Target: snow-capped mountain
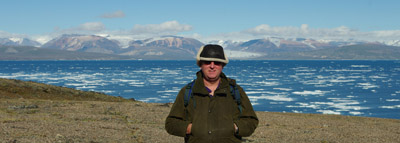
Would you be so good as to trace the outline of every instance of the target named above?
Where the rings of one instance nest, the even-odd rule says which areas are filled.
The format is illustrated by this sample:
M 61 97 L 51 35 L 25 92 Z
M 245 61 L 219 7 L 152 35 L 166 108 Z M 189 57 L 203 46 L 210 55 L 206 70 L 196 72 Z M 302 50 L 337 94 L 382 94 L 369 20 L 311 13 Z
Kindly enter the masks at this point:
M 310 51 L 322 49 L 328 49 L 341 47 L 351 45 L 356 45 L 372 43 L 377 44 L 376 42 L 372 42 L 351 40 L 344 40 L 340 41 L 330 40 L 318 40 L 303 38 L 286 39 L 277 37 L 268 37 L 270 38 L 259 39 L 255 39 L 247 41 L 241 42 L 224 41 L 222 40 L 216 41 L 212 41 L 212 43 L 223 45 L 229 57 L 236 59 L 245 59 L 252 58 L 252 59 L 274 53 L 292 53 L 306 51 Z
M 113 41 L 106 38 L 100 36 L 90 35 L 63 35 L 59 37 L 52 40 L 51 40 L 43 45 L 42 48 L 49 48 L 65 50 L 71 51 L 92 52 L 97 53 L 116 54 L 120 53 L 122 49 L 121 49 L 116 41 Z
M 384 43 L 386 45 L 396 46 L 400 46 L 400 40 L 394 40 L 390 41 L 385 41 L 381 43 Z
M 288 40 L 281 38 L 268 38 L 264 39 L 255 39 L 240 43 L 236 43 L 233 45 L 227 45 L 225 50 L 229 50 L 228 55 L 233 58 L 254 58 L 265 55 L 270 53 L 283 52 L 290 52 L 307 51 L 317 49 L 317 47 L 311 44 L 314 44 L 312 43 L 306 42 L 305 40 L 299 41 L 292 40 Z
M 31 40 L 27 38 L 0 38 L 0 45 L 4 45 L 17 46 L 30 46 L 39 47 L 41 44 L 39 42 L 32 40 Z
M 193 59 L 198 50 L 203 44 L 203 43 L 195 39 L 173 36 L 163 36 L 165 37 L 160 37 L 147 39 L 143 40 L 134 40 L 129 43 L 129 47 L 123 50 L 126 51 L 120 55 L 128 55 L 148 59 L 148 58 L 161 59 Z

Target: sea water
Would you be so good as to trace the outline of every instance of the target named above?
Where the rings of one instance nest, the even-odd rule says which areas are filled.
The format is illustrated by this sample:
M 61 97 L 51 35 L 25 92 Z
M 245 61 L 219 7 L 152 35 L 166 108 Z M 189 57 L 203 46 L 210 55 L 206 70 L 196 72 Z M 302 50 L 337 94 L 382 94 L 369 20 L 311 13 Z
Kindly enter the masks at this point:
M 336 60 L 332 61 L 328 60 L 319 61 L 313 60 L 263 61 L 238 61 L 232 60 L 223 70 L 228 77 L 236 79 L 238 84 L 244 88 L 255 110 L 260 111 L 332 114 L 400 119 L 400 61 L 376 61 L 368 60 L 362 61 Z M 194 61 L 0 61 L 0 78 L 17 79 L 37 82 L 89 91 L 103 92 L 109 95 L 135 99 L 140 101 L 161 103 L 174 102 L 177 94 L 182 87 L 194 79 L 196 74 L 199 70 Z

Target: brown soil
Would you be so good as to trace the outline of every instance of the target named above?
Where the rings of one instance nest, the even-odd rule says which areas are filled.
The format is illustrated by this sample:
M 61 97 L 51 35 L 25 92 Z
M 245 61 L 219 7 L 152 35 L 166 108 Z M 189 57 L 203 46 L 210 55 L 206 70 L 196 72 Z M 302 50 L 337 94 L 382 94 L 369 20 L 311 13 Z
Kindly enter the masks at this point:
M 165 120 L 172 104 L 166 104 L 146 103 L 112 97 L 111 96 L 95 95 L 92 91 L 86 99 L 76 98 L 63 99 L 64 94 L 58 93 L 57 95 L 41 96 L 41 92 L 35 94 L 38 97 L 27 99 L 29 95 L 28 85 L 35 85 L 36 89 L 45 92 L 44 88 L 50 88 L 48 92 L 61 87 L 49 87 L 45 85 L 36 85 L 36 83 L 26 83 L 9 86 L 12 82 L 8 83 L 1 79 L 0 82 L 0 143 L 45 142 L 58 142 L 62 143 L 83 142 L 99 143 L 108 142 L 164 142 L 168 143 L 183 142 L 183 138 L 177 137 L 167 134 L 164 128 Z M 368 142 L 372 143 L 381 142 L 391 142 L 396 143 L 400 142 L 400 120 L 333 115 L 307 114 L 287 113 L 257 112 L 260 122 L 258 127 L 252 136 L 244 138 L 244 142 L 315 142 L 319 143 L 338 142 Z M 71 92 L 70 89 L 63 88 L 58 91 L 64 91 Z M 11 98 L 11 93 L 17 93 L 18 95 Z M 87 94 L 80 91 L 72 91 L 81 94 Z M 26 89 L 17 88 L 17 86 L 23 87 L 24 84 Z M 6 86 L 12 90 L 1 88 Z M 21 90 L 28 93 L 22 94 Z M 102 99 L 94 101 L 91 99 Z M 70 96 L 68 93 L 64 96 Z

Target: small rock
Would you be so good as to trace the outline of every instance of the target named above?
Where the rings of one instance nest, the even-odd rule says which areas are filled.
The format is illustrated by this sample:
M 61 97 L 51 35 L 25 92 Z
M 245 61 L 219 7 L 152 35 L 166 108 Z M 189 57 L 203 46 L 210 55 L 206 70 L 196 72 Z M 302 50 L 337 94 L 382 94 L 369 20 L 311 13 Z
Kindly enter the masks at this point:
M 170 103 L 167 103 L 163 104 L 159 105 L 159 106 L 164 107 L 170 107 Z
M 56 139 L 63 139 L 65 137 L 60 134 L 57 134 L 56 137 Z
M 28 109 L 32 109 L 39 108 L 39 106 L 37 105 L 29 105 L 25 107 Z
M 15 106 L 9 106 L 8 109 L 15 109 L 13 110 L 22 109 L 32 109 L 39 108 L 38 105 L 27 105 L 29 106 L 22 105 L 18 106 L 14 105 Z

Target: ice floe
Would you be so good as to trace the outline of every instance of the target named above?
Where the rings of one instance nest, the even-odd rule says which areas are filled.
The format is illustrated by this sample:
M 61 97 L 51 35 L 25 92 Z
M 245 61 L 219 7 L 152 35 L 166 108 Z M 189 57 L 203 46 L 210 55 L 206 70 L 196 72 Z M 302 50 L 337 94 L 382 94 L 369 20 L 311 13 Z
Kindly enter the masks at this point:
M 255 101 L 255 102 L 261 99 L 269 100 L 278 101 L 294 101 L 294 98 L 291 98 L 286 95 L 278 95 L 270 96 L 266 95 L 262 95 L 260 96 L 250 96 L 248 97 L 252 100 L 250 101 Z
M 358 86 L 356 87 L 362 87 L 362 89 L 379 88 L 379 86 L 377 85 L 371 84 L 373 83 L 358 83 Z
M 317 112 L 319 112 L 323 114 L 331 114 L 340 115 L 341 113 L 336 111 L 330 110 L 317 110 Z
M 331 92 L 329 91 L 324 91 L 318 90 L 310 91 L 304 90 L 306 91 L 298 91 L 292 92 L 292 94 L 303 95 L 303 96 L 314 95 L 318 95 L 323 96 L 325 94 Z
M 399 108 L 400 110 L 400 105 L 395 105 L 391 106 L 379 106 L 379 108 L 393 109 L 398 109 Z

